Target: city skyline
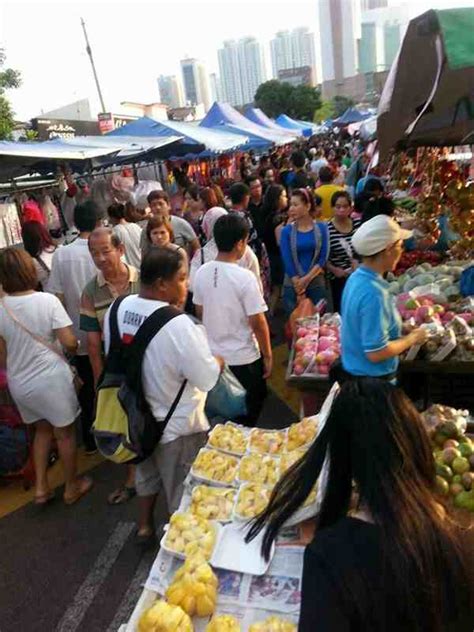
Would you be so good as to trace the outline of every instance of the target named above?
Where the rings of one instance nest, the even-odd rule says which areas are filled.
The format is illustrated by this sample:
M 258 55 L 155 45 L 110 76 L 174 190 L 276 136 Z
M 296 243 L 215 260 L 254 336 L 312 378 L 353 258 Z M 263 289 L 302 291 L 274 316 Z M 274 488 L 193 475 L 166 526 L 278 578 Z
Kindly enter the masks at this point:
M 193 3 L 183 0 L 138 2 L 132 6 L 105 0 L 99 1 L 89 0 L 40 3 L 22 0 L 0 0 L 0 45 L 6 48 L 7 66 L 21 70 L 23 87 L 7 92 L 18 119 L 24 120 L 82 98 L 90 98 L 93 114 L 100 111 L 95 87 L 80 25 L 80 16 L 85 19 L 108 111 L 120 111 L 120 101 L 154 102 L 158 98 L 157 81 L 159 76 L 181 76 L 180 60 L 187 54 L 202 61 L 209 76 L 218 70 L 217 51 L 224 41 L 252 36 L 263 46 L 268 75 L 271 68 L 269 43 L 278 31 L 306 27 L 318 37 L 317 0 L 292 0 L 292 11 L 288 11 L 287 3 L 270 0 L 249 0 Z M 412 16 L 432 6 L 440 7 L 453 6 L 449 0 L 420 0 L 409 5 Z M 54 35 L 39 38 L 37 25 L 46 21 L 54 25 Z M 454 0 L 457 6 L 474 6 L 472 0 Z M 389 0 L 389 6 L 401 3 Z

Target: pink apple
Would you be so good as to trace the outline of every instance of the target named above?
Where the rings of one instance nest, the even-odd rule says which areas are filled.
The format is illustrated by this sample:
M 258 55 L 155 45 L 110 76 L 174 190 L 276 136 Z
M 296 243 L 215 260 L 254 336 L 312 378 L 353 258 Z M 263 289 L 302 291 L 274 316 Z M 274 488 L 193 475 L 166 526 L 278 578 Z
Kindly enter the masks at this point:
M 293 373 L 296 375 L 301 375 L 303 374 L 305 369 L 304 368 L 301 364 L 295 364 L 293 368 Z
M 330 366 L 327 364 L 321 364 L 317 366 L 318 370 L 318 373 L 321 375 L 327 375 L 329 374 Z
M 296 334 L 298 338 L 302 338 L 306 336 L 310 333 L 308 329 L 305 327 L 298 327 L 296 331 Z

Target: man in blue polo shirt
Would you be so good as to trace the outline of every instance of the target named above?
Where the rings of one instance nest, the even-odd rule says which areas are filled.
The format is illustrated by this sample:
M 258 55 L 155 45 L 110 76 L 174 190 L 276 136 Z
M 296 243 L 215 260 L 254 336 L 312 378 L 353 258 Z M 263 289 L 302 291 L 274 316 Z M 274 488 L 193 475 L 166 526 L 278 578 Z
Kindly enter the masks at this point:
M 419 328 L 401 338 L 401 320 L 395 306 L 393 298 L 388 291 L 388 284 L 383 278 L 384 273 L 395 269 L 403 250 L 403 241 L 411 236 L 412 232 L 401 229 L 395 220 L 385 215 L 379 215 L 366 222 L 357 230 L 352 239 L 352 245 L 356 252 L 362 256 L 362 264 L 348 279 L 342 297 L 341 359 L 344 370 L 351 375 L 379 377 L 386 379 L 395 379 L 399 361 L 398 356 L 415 344 L 421 344 L 427 339 L 427 329 Z

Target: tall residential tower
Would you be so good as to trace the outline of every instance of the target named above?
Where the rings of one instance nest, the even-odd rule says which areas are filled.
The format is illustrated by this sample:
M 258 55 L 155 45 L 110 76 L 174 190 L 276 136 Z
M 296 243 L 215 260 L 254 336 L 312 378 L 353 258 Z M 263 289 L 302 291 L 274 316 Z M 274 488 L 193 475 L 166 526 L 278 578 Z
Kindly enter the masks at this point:
M 265 63 L 261 44 L 254 37 L 247 37 L 239 40 L 228 40 L 223 43 L 223 48 L 218 51 L 219 74 L 220 74 L 222 97 L 232 105 L 243 105 L 252 103 L 258 86 L 266 80 Z

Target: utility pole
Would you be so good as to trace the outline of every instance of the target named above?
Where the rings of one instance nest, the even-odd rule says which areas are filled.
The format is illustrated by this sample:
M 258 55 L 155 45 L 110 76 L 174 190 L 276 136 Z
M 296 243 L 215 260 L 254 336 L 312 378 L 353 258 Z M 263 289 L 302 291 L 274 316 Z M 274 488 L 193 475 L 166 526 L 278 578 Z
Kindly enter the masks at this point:
M 102 111 L 105 114 L 106 110 L 99 81 L 94 62 L 91 48 L 89 42 L 85 23 L 83 18 L 81 18 L 81 23 L 83 30 L 86 43 L 86 50 L 90 60 L 95 81 L 101 105 Z

